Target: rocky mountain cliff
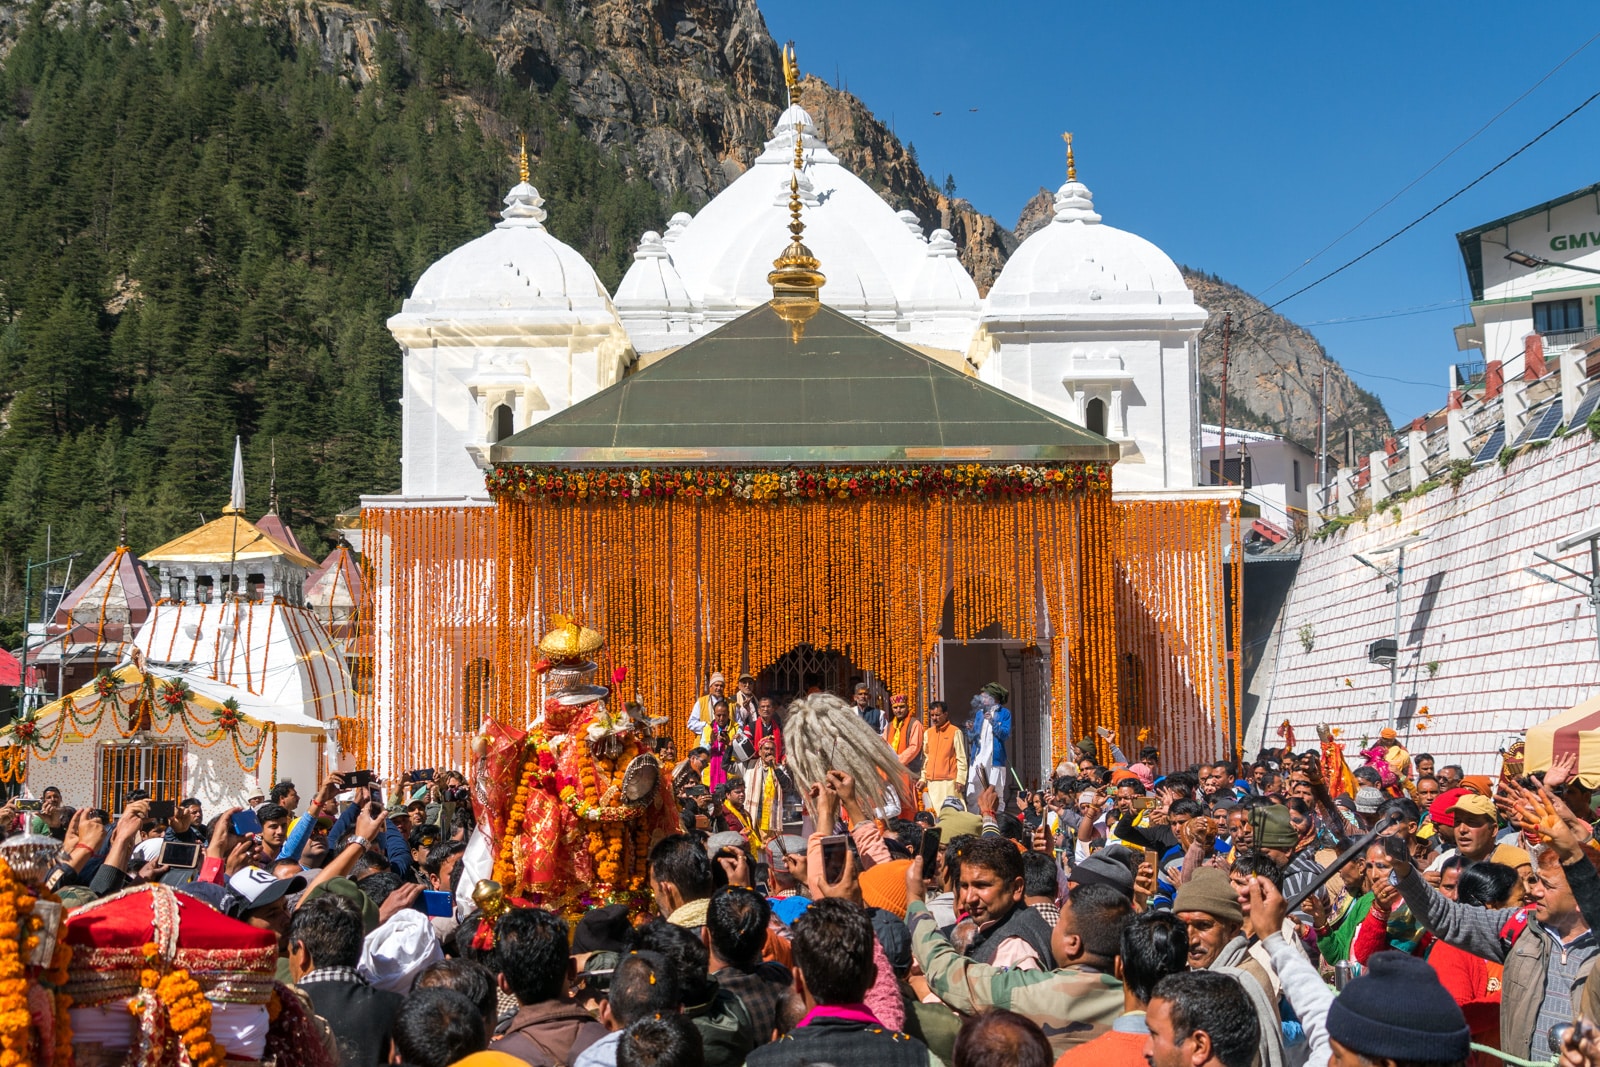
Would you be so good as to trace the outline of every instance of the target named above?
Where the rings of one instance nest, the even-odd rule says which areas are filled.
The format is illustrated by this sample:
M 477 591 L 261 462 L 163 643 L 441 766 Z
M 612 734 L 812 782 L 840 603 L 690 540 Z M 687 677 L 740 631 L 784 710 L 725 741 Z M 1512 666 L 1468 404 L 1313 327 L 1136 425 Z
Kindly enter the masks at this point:
M 433 16 L 454 25 L 486 47 L 499 69 L 528 91 L 555 97 L 558 109 L 603 151 L 613 151 L 676 203 L 696 209 L 751 165 L 786 98 L 778 49 L 754 0 L 426 0 Z M 950 229 L 965 264 L 985 293 L 1016 242 L 1008 230 L 961 199 L 947 198 L 921 170 L 912 154 L 859 99 L 811 76 L 802 85 L 802 98 L 835 153 L 891 202 L 914 211 L 927 229 Z M 392 0 L 382 11 L 332 0 L 297 5 L 271 0 L 245 8 L 222 0 L 176 0 L 170 6 L 203 37 L 218 11 L 281 25 L 298 47 L 325 68 L 361 86 L 382 79 L 386 53 L 412 51 L 402 8 L 419 0 Z M 169 6 L 141 0 L 111 8 L 95 0 L 71 0 L 43 9 L 50 20 L 94 19 L 145 34 L 162 30 Z M 0 60 L 14 41 L 28 7 L 0 2 Z M 515 134 L 495 111 L 474 107 L 475 116 L 488 134 L 512 141 Z
M 1220 420 L 1223 316 L 1231 313 L 1227 420 L 1230 426 L 1282 434 L 1315 451 L 1320 432 L 1322 371 L 1327 370 L 1328 439 L 1330 451 L 1338 454 L 1347 428 L 1353 431 L 1356 457 L 1378 447 L 1392 424 L 1379 399 L 1356 384 L 1311 334 L 1246 292 L 1206 271 L 1182 266 L 1183 274 L 1199 305 L 1210 313 L 1201 337 L 1202 418 L 1214 425 Z M 1021 240 L 1049 222 L 1053 213 L 1053 192 L 1042 188 L 1023 209 L 1014 233 Z
M 379 8 L 326 0 L 303 3 L 267 0 L 246 7 L 221 0 L 134 0 L 112 6 L 93 0 L 26 6 L 0 0 L 0 63 L 30 10 L 56 22 L 89 19 L 109 32 L 158 33 L 174 11 L 202 38 L 220 13 L 274 25 L 322 68 L 360 86 L 382 81 L 398 54 L 448 92 L 455 58 L 412 30 L 423 16 L 474 40 L 517 86 L 547 100 L 573 129 L 658 189 L 672 208 L 698 208 L 747 168 L 759 151 L 785 98 L 779 51 L 754 0 L 389 0 Z M 914 211 L 926 229 L 948 228 L 981 291 L 985 293 L 1020 240 L 1049 219 L 1052 195 L 1045 189 L 1026 206 L 1014 231 L 941 191 L 921 169 L 914 155 L 859 99 L 813 76 L 802 83 L 802 99 L 836 154 L 894 204 Z M 1235 338 L 1229 409 L 1230 424 L 1278 430 L 1306 443 L 1315 440 L 1321 349 L 1313 337 L 1277 315 L 1258 316 Z M 1214 420 L 1220 357 L 1219 314 L 1232 309 L 1237 322 L 1261 309 L 1247 294 L 1214 278 L 1190 271 L 1191 284 L 1214 315 L 1203 339 L 1206 417 Z M 1356 387 L 1335 364 L 1329 364 L 1330 441 L 1352 424 L 1362 450 L 1381 434 L 1388 421 L 1375 398 Z M 486 136 L 511 144 L 517 132 L 490 100 L 462 92 L 460 114 L 474 118 Z M 546 139 L 531 130 L 529 147 L 537 154 Z

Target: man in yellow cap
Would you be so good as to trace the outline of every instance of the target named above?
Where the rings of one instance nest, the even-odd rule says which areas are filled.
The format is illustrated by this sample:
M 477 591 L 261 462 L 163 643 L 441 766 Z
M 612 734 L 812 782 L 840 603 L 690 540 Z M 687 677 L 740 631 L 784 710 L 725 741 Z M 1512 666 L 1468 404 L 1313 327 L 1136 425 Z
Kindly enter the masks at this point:
M 1435 862 L 1440 865 L 1453 854 L 1459 856 L 1463 867 L 1471 863 L 1489 860 L 1515 869 L 1525 882 L 1531 877 L 1532 860 L 1528 852 L 1513 845 L 1498 843 L 1496 837 L 1498 825 L 1494 803 L 1489 797 L 1471 793 L 1459 796 L 1447 810 L 1455 819 L 1455 848 L 1442 854 Z

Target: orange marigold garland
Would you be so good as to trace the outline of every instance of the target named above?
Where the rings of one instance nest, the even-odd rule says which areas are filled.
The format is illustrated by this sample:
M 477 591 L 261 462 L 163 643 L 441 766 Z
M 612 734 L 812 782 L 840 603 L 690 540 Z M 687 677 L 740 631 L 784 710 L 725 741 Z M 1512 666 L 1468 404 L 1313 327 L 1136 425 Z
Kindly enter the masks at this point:
M 530 737 L 529 753 L 526 757 L 491 878 L 502 886 L 507 897 L 519 896 L 523 883 L 521 866 L 515 854 L 515 845 L 522 832 L 530 794 L 540 771 L 539 753 L 544 748 Z
M 0 1067 L 24 1067 L 33 1063 L 33 1033 L 29 1007 L 26 963 L 30 940 L 37 945 L 37 937 L 24 933 L 24 923 L 31 927 L 31 913 L 35 898 L 14 874 L 8 864 L 0 860 Z
M 161 978 L 155 993 L 166 1007 L 170 1028 L 181 1042 L 192 1067 L 222 1067 L 226 1057 L 223 1049 L 216 1041 L 211 1032 L 212 1005 L 198 983 L 186 969 L 179 969 Z

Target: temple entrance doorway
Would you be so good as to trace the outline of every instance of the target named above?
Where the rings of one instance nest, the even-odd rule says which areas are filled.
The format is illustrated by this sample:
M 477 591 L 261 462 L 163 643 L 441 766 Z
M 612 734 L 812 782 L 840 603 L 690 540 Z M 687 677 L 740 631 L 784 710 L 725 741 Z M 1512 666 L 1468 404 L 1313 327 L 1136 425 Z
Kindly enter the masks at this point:
M 1006 705 L 1012 712 L 1012 734 L 1006 745 L 1007 757 L 1013 773 L 1009 776 L 1008 798 L 1015 796 L 1018 780 L 1030 790 L 1049 778 L 1052 734 L 1049 654 L 1037 646 L 1003 638 L 979 639 L 966 641 L 941 640 L 938 652 L 938 690 L 947 704 L 951 720 L 965 727 L 972 718 L 972 699 L 987 683 L 998 682 L 1010 692 Z

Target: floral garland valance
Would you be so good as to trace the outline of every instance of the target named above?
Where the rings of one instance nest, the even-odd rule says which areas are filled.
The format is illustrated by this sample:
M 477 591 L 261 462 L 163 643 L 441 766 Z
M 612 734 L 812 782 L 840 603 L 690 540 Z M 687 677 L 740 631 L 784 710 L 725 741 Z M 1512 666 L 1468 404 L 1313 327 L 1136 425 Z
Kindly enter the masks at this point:
M 128 738 L 141 731 L 167 734 L 175 723 L 181 726 L 192 745 L 206 749 L 225 741 L 231 744 L 236 762 L 246 772 L 255 772 L 270 736 L 276 750 L 276 724 L 258 722 L 245 715 L 232 697 L 214 709 L 203 706 L 183 678 L 165 680 L 142 674 L 127 680 L 108 670 L 98 674 L 92 684 L 92 697 L 80 704 L 78 694 L 70 694 L 58 701 L 54 724 L 46 725 L 42 711 L 30 712 L 0 731 L 0 743 L 8 745 L 7 756 L 17 751 L 48 760 L 64 739 L 69 723 L 79 734 L 94 734 L 108 715 L 119 737 Z M 0 757 L 0 771 L 8 769 L 4 757 Z M 20 768 L 10 767 L 12 775 L 20 774 Z
M 968 464 L 914 466 L 703 468 L 610 467 L 574 468 L 497 465 L 485 478 L 492 495 L 576 501 L 609 499 L 727 498 L 756 504 L 806 500 L 933 496 L 953 498 L 990 499 L 1111 489 L 1110 464 L 1090 463 L 984 465 Z

